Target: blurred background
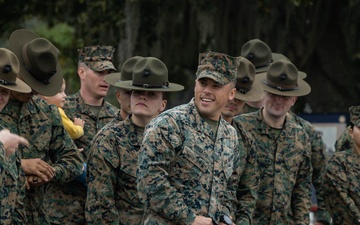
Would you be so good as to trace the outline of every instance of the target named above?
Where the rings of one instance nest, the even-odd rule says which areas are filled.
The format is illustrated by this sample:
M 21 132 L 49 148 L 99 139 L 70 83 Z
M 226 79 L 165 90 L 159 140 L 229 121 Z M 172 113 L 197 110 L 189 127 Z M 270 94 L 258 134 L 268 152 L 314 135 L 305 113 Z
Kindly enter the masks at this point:
M 111 45 L 116 48 L 114 65 L 120 70 L 122 64 L 127 58 L 137 55 L 158 57 L 168 66 L 170 82 L 182 83 L 186 87 L 183 92 L 170 95 L 169 107 L 188 102 L 193 95 L 194 80 L 199 53 L 210 50 L 224 53 L 234 56 L 239 56 L 242 45 L 250 39 L 258 38 L 267 43 L 273 51 L 284 54 L 301 70 L 307 73 L 306 81 L 312 86 L 312 92 L 308 95 L 300 98 L 293 110 L 299 114 L 320 114 L 348 112 L 348 106 L 360 104 L 360 40 L 360 0 L 254 0 L 250 1 L 232 0 L 179 0 L 175 1 L 153 0 L 62 0 L 53 1 L 33 0 L 14 0 L 10 1 L 0 0 L 0 27 L 1 31 L 0 46 L 6 48 L 7 40 L 13 31 L 20 28 L 27 28 L 52 41 L 61 52 L 61 63 L 65 79 L 67 80 L 67 94 L 75 93 L 79 87 L 79 79 L 77 75 L 77 49 L 85 46 L 96 45 Z M 107 100 L 118 106 L 114 96 L 114 90 L 110 90 Z

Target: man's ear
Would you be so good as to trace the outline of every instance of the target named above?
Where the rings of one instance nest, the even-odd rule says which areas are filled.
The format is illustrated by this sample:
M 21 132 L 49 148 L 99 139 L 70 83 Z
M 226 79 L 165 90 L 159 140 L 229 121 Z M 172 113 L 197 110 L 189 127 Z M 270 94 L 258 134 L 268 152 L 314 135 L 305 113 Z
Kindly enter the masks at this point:
M 78 67 L 78 75 L 82 81 L 83 80 L 84 80 L 86 76 L 85 70 L 86 69 L 82 67 Z
M 236 88 L 234 88 L 230 91 L 228 100 L 230 101 L 234 99 L 235 97 L 236 92 Z

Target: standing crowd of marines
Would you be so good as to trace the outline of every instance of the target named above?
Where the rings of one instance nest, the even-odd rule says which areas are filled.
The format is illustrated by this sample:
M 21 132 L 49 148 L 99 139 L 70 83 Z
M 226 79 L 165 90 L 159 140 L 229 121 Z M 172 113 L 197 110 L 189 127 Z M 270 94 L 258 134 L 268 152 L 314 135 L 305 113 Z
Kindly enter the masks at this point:
M 172 82 L 166 66 L 159 58 L 135 56 L 125 60 L 118 74 L 112 62 L 115 49 L 110 46 L 90 46 L 79 49 L 78 75 L 80 80 L 80 91 L 66 97 L 65 84 L 59 62 L 59 50 L 48 40 L 29 30 L 21 29 L 11 33 L 7 48 L 0 48 L 0 183 L 1 189 L 0 224 L 138 224 L 251 225 L 309 225 L 311 186 L 313 186 L 317 197 L 316 225 L 335 224 L 360 224 L 360 106 L 350 106 L 350 126 L 337 141 L 338 154 L 327 158 L 321 135 L 310 123 L 290 111 L 299 97 L 309 94 L 312 90 L 305 80 L 306 76 L 284 55 L 272 52 L 268 45 L 259 39 L 253 39 L 243 45 L 240 56 L 233 57 L 223 53 L 209 51 L 199 54 L 193 98 L 188 103 L 166 110 L 168 93 L 182 91 L 185 87 Z M 105 101 L 110 85 L 115 87 L 120 109 Z M 74 128 L 78 134 L 73 136 Z

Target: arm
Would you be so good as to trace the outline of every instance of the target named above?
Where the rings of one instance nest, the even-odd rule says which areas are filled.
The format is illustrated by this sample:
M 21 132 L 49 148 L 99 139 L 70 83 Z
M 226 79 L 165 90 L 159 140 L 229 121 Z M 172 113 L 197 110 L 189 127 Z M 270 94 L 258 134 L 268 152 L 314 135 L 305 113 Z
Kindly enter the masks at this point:
M 80 125 L 75 125 L 74 122 L 69 119 L 63 110 L 64 109 L 59 108 L 59 110 L 62 120 L 62 122 L 67 132 L 68 132 L 72 139 L 77 139 L 83 135 L 84 133 L 83 127 L 79 126 Z
M 252 224 L 252 215 L 254 210 L 256 206 L 257 194 L 259 182 L 259 174 L 257 161 L 256 154 L 256 144 L 250 136 L 250 134 L 245 135 L 245 133 L 241 133 L 239 140 L 239 147 L 240 157 L 242 160 L 240 167 L 241 172 L 239 184 L 237 194 L 238 203 L 236 217 L 236 224 L 241 225 L 245 225 Z
M 17 184 L 16 191 L 17 189 L 17 196 L 15 202 L 15 210 L 13 215 L 14 223 L 15 224 L 26 224 L 27 222 L 27 220 L 25 210 L 24 200 L 26 196 L 25 181 L 26 177 L 24 172 L 19 168 L 21 168 L 21 164 L 20 159 L 21 158 L 17 157 L 16 162 L 17 166 L 19 169 L 19 178 Z
M 320 192 L 322 191 L 321 178 L 321 172 L 325 165 L 326 159 L 325 145 L 322 140 L 321 133 L 317 132 L 311 127 L 307 132 L 310 138 L 311 142 L 311 162 L 313 169 L 312 182 L 316 192 L 316 196 L 318 204 L 318 209 L 316 213 L 316 218 L 319 223 L 330 224 L 331 218 L 328 212 L 327 212 L 324 200 Z
M 98 134 L 90 145 L 87 172 L 87 178 L 88 182 L 86 203 L 85 210 L 85 215 L 87 224 L 98 224 L 100 220 L 102 224 L 119 224 L 120 222 L 115 200 L 116 184 L 117 175 L 116 171 L 119 164 L 119 157 L 116 151 L 116 146 L 112 143 L 116 143 L 116 136 L 112 133 L 107 133 L 103 132 Z
M 299 225 L 307 225 L 309 222 L 309 211 L 311 203 L 310 201 L 311 193 L 310 189 L 312 169 L 310 155 L 304 155 L 304 160 L 300 163 L 299 172 L 298 171 L 296 182 L 294 186 L 291 198 L 291 207 L 293 212 L 294 224 Z M 308 144 L 303 146 L 306 149 L 310 149 L 309 141 L 307 141 Z

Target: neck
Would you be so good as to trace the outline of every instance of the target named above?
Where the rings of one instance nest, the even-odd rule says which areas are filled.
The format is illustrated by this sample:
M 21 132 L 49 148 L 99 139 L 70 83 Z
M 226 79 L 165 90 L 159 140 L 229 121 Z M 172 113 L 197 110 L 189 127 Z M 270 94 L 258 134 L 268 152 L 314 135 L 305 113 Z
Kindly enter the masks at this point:
M 233 117 L 232 116 L 228 116 L 222 115 L 224 120 L 226 120 L 230 125 L 233 119 Z
M 125 120 L 127 118 L 128 114 L 128 113 L 121 109 L 120 111 L 120 115 L 123 120 Z
M 284 127 L 283 126 L 285 121 L 286 114 L 282 116 L 278 117 L 273 116 L 267 113 L 266 109 L 264 107 L 261 111 L 262 114 L 265 122 L 267 124 L 271 127 L 280 129 Z
M 132 113 L 131 120 L 135 125 L 136 125 L 140 127 L 144 127 L 155 117 L 147 117 L 141 116 L 137 116 L 133 114 Z
M 92 95 L 86 91 L 82 89 L 80 89 L 80 94 L 84 101 L 87 105 L 96 106 L 101 106 L 103 102 L 104 98 L 103 97 L 101 98 L 96 98 L 92 96 L 94 95 Z

